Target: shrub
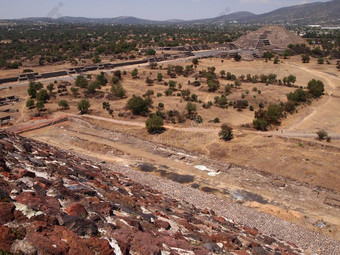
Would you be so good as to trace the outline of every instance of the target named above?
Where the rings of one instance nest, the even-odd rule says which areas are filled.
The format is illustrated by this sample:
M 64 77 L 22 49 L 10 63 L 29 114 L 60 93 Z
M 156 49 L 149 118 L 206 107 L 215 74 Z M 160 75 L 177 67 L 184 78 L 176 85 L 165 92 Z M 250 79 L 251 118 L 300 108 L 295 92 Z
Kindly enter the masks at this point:
M 109 110 L 110 110 L 110 103 L 108 102 L 103 102 L 102 107 L 104 108 L 102 109 Z
M 321 130 L 315 133 L 318 135 L 319 140 L 323 140 L 328 137 L 328 133 L 324 130 Z
M 302 55 L 301 59 L 302 57 L 302 62 L 305 63 L 309 63 L 310 61 L 310 59 L 309 55 Z
M 69 105 L 67 101 L 66 100 L 62 100 L 58 102 L 58 106 L 59 106 L 63 109 L 69 109 Z
M 268 122 L 264 119 L 255 119 L 253 122 L 254 128 L 258 130 L 265 131 L 267 131 L 268 126 L 269 126 Z
M 318 58 L 317 62 L 319 63 L 317 64 L 324 64 L 324 58 Z
M 220 123 L 220 120 L 217 116 L 214 120 L 214 123 Z
M 89 101 L 85 100 L 81 100 L 78 104 L 78 110 L 82 113 L 80 114 L 84 114 L 88 113 L 89 107 L 90 109 L 90 105 Z
M 227 124 L 223 124 L 221 127 L 221 131 L 219 133 L 219 137 L 225 141 L 229 141 L 233 139 L 234 138 L 233 133 L 233 129 L 229 126 Z
M 121 98 L 125 98 L 126 96 L 126 91 L 121 84 L 117 83 L 118 84 L 113 84 L 111 87 L 111 91 L 116 97 Z
M 164 125 L 162 117 L 156 115 L 152 115 L 149 119 L 147 119 L 145 123 L 146 125 L 147 131 L 150 133 L 156 133 L 164 131 L 164 129 L 163 125 Z
M 74 87 L 70 87 L 72 88 L 70 89 L 74 96 L 78 95 L 79 89 L 79 88 Z

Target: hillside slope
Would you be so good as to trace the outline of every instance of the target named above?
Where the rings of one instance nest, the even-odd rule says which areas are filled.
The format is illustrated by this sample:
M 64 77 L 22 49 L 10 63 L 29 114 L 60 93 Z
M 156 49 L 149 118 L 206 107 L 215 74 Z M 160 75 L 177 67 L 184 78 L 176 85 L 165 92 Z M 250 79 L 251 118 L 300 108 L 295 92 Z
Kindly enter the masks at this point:
M 52 147 L 0 131 L 0 253 L 10 252 L 17 254 L 136 254 L 144 255 L 153 254 L 202 254 L 243 254 L 247 251 L 254 254 L 299 254 L 303 251 L 292 244 L 261 234 L 255 229 L 239 225 L 220 217 L 210 210 L 202 210 L 170 198 L 140 184 L 134 182 L 118 173 L 113 172 L 73 154 L 58 150 Z
M 339 24 L 340 20 L 340 0 L 335 0 L 327 2 L 322 2 L 305 4 L 292 6 L 278 9 L 271 12 L 251 17 L 242 18 L 237 21 L 243 22 L 252 23 L 279 24 L 287 23 L 306 24 L 316 24 L 314 23 L 322 24 L 335 23 Z

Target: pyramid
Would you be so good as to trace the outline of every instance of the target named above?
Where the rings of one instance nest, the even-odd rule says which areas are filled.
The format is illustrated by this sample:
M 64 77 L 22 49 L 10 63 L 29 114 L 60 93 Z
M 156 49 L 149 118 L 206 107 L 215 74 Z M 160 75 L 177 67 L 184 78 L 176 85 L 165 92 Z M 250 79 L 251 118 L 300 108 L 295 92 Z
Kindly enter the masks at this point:
M 303 38 L 288 30 L 283 27 L 279 26 L 266 26 L 242 36 L 234 42 L 237 47 L 241 49 L 251 49 L 266 50 L 285 49 L 290 44 L 297 44 L 306 43 Z

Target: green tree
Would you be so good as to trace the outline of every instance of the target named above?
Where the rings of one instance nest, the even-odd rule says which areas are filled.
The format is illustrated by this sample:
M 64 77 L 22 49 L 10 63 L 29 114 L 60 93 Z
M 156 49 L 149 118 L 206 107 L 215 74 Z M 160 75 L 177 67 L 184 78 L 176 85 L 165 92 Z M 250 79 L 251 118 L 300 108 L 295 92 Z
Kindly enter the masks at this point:
M 324 140 L 327 136 L 328 138 L 328 133 L 324 130 L 320 130 L 317 132 L 316 133 L 318 136 L 319 140 Z
M 121 98 L 125 98 L 126 96 L 126 91 L 120 83 L 116 83 L 118 84 L 113 84 L 111 87 L 111 92 L 117 97 Z
M 37 100 L 40 101 L 44 102 L 45 104 L 50 98 L 50 96 L 47 91 L 48 90 L 42 89 L 40 90 L 39 90 L 36 96 Z
M 47 85 L 47 87 L 46 87 L 51 94 L 54 89 L 54 84 L 53 83 L 49 83 L 51 84 Z
M 281 123 L 279 121 L 280 119 L 282 114 L 282 110 L 280 106 L 276 104 L 271 104 L 270 106 L 269 104 L 267 111 L 267 115 L 269 122 L 269 123 L 277 125 Z
M 106 86 L 108 82 L 108 80 L 106 78 L 104 73 L 99 74 L 101 75 L 97 75 L 96 80 L 101 86 Z
M 197 107 L 195 106 L 197 105 L 190 102 L 188 102 L 185 109 L 187 110 L 188 114 L 188 115 L 192 115 L 192 114 L 196 113 Z
M 135 68 L 132 72 L 131 74 L 133 78 L 134 79 L 138 78 L 138 69 Z
M 210 92 L 214 92 L 219 89 L 219 84 L 218 82 L 213 80 L 209 80 L 208 83 L 208 91 Z
M 227 124 L 223 124 L 221 127 L 221 131 L 219 133 L 219 137 L 225 141 L 229 141 L 233 139 L 234 137 L 233 133 L 233 129 L 229 126 Z
M 148 49 L 145 54 L 151 56 L 151 55 L 155 55 L 156 53 L 157 52 L 153 49 Z
M 147 119 L 145 123 L 146 125 L 147 131 L 150 133 L 156 133 L 163 132 L 164 130 L 164 125 L 162 117 L 161 117 L 157 115 L 153 115 L 148 119 Z
M 292 75 L 290 75 L 287 77 L 287 81 L 288 85 L 294 84 L 296 81 L 296 76 Z
M 226 71 L 225 70 L 221 70 L 220 73 L 221 78 L 224 78 L 225 74 L 226 76 Z
M 274 56 L 275 55 L 271 52 L 265 52 L 264 55 L 265 60 L 267 61 L 268 59 L 271 60 Z
M 79 88 L 74 87 L 70 87 L 72 88 L 70 89 L 73 95 L 76 96 L 78 95 L 79 89 Z
M 302 57 L 302 62 L 305 63 L 309 63 L 310 62 L 310 58 L 309 55 L 304 55 L 306 54 L 302 55 L 301 59 Z
M 157 79 L 160 83 L 163 79 L 163 74 L 162 73 L 158 73 L 157 75 Z
M 154 80 L 148 77 L 147 76 L 146 83 L 148 86 L 152 86 L 154 84 Z
M 128 109 L 130 109 L 134 115 L 144 115 L 147 113 L 148 113 L 150 105 L 151 105 L 151 101 L 149 98 L 145 99 L 138 97 L 134 95 L 128 102 L 127 105 Z
M 234 60 L 238 62 L 240 61 L 242 57 L 237 53 L 234 57 Z
M 32 99 L 30 99 L 26 101 L 26 107 L 30 109 L 32 109 L 33 108 L 35 104 L 34 105 L 34 100 Z
M 300 88 L 296 90 L 295 91 L 288 94 L 287 95 L 287 99 L 290 101 L 295 102 L 299 103 L 297 102 L 306 102 L 307 98 L 307 93 L 301 88 Z
M 43 110 L 45 106 L 43 101 L 37 101 L 37 102 L 36 106 L 39 112 Z
M 192 60 L 193 65 L 198 65 L 199 64 L 199 60 L 196 58 Z
M 310 94 L 315 98 L 321 97 L 323 95 L 324 91 L 324 85 L 322 81 L 313 79 L 308 84 L 307 88 Z
M 80 100 L 82 101 L 78 102 L 78 110 L 82 113 L 80 114 L 84 114 L 88 113 L 89 107 L 90 109 L 90 105 L 89 101 L 85 100 Z
M 94 81 L 90 83 L 87 88 L 87 91 L 92 94 L 97 92 L 96 91 L 96 90 L 101 88 L 101 85 L 97 82 L 99 81 Z
M 64 110 L 69 109 L 69 105 L 67 101 L 65 100 L 61 100 L 58 102 L 58 106 L 62 108 Z
M 318 58 L 317 62 L 319 63 L 317 64 L 324 64 L 324 58 Z
M 29 85 L 29 87 L 27 91 L 28 95 L 32 98 L 36 98 L 37 92 L 39 90 L 43 88 L 43 84 L 39 82 L 37 82 L 31 81 Z
M 81 88 L 87 88 L 88 86 L 88 81 L 84 76 L 78 75 L 80 76 L 77 76 L 75 83 L 75 85 Z
M 264 119 L 254 119 L 253 124 L 255 129 L 263 131 L 267 131 L 268 129 L 268 125 L 269 127 L 268 121 Z

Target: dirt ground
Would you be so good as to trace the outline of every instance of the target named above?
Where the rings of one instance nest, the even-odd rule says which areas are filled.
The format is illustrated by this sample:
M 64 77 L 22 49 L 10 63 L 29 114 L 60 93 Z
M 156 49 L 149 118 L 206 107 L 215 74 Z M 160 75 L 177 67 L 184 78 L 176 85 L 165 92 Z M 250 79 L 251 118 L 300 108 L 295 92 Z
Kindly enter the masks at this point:
M 314 179 L 307 179 L 308 175 L 312 176 L 312 173 L 300 169 L 296 162 L 298 158 L 286 156 L 288 150 L 297 157 L 303 155 L 299 146 L 291 141 L 280 138 L 261 138 L 255 134 L 252 139 L 252 151 L 242 138 L 238 138 L 231 144 L 226 145 L 218 140 L 209 145 L 210 133 L 172 130 L 167 131 L 167 137 L 161 135 L 156 137 L 149 135 L 140 128 L 121 125 L 91 119 L 87 117 L 81 119 L 77 117 L 67 122 L 25 133 L 25 136 L 79 153 L 84 154 L 109 162 L 113 162 L 132 167 L 150 174 L 156 174 L 214 194 L 230 198 L 234 202 L 238 202 L 303 226 L 318 232 L 340 239 L 340 221 L 338 217 L 340 210 L 337 206 L 330 206 L 324 202 L 328 199 L 335 202 L 340 200 L 340 192 L 319 188 L 313 182 L 323 182 L 322 177 L 315 175 Z M 277 165 L 271 164 L 274 168 L 272 172 L 262 169 L 265 172 L 254 170 L 254 165 L 263 166 L 271 162 L 281 162 Z M 203 152 L 192 151 L 197 141 L 201 142 L 209 154 L 205 156 Z M 306 145 L 305 149 L 316 154 L 319 152 L 318 145 L 311 146 Z M 306 165 L 305 169 L 317 163 L 302 159 L 300 165 Z M 270 149 L 259 153 L 265 141 Z M 285 169 L 292 163 L 296 165 L 290 172 L 281 169 Z M 328 226 L 322 228 L 316 227 L 318 222 L 324 222 Z M 270 150 L 285 155 L 277 159 L 275 153 L 269 154 Z M 235 165 L 230 163 L 243 161 L 242 159 L 246 160 L 242 166 Z M 338 176 L 334 175 L 327 178 L 334 179 L 336 184 Z M 282 149 L 277 151 L 274 144 L 279 144 Z M 329 151 L 319 156 L 323 157 L 333 152 Z M 339 157 L 339 151 L 333 153 L 333 157 Z M 291 176 L 296 177 L 299 181 L 294 181 Z M 183 149 L 175 149 L 174 145 Z M 285 146 L 287 151 L 282 151 Z
M 206 110 L 198 103 L 198 114 L 203 117 L 203 124 L 197 125 L 187 121 L 183 124 L 166 123 L 166 132 L 156 136 L 147 134 L 144 124 L 146 118 L 131 116 L 125 108 L 128 99 L 109 101 L 114 112 L 113 118 L 101 107 L 106 98 L 88 98 L 91 104 L 90 116 L 81 117 L 86 123 L 73 120 L 53 126 L 25 133 L 25 136 L 107 161 L 111 161 L 138 168 L 138 164 L 148 163 L 156 167 L 151 173 L 167 177 L 172 173 L 194 176 L 194 180 L 185 184 L 189 185 L 198 184 L 201 189 L 234 199 L 239 190 L 259 195 L 242 202 L 246 205 L 296 223 L 313 230 L 340 239 L 340 140 L 336 139 L 340 134 L 340 117 L 339 113 L 340 83 L 339 73 L 333 65 L 317 65 L 315 58 L 308 64 L 302 64 L 300 58 L 294 57 L 277 65 L 261 60 L 250 62 L 236 62 L 234 60 L 202 59 L 196 71 L 212 66 L 216 66 L 216 73 L 223 69 L 236 75 L 276 73 L 280 79 L 291 74 L 298 76 L 296 85 L 305 87 L 312 78 L 323 80 L 326 90 L 324 96 L 310 105 L 299 107 L 297 113 L 284 119 L 278 131 L 263 133 L 244 127 L 251 124 L 255 113 L 247 109 L 240 112 L 230 107 L 226 109 L 215 107 Z M 146 77 L 156 78 L 158 72 L 163 72 L 165 82 L 171 80 L 166 74 L 166 70 L 154 70 L 144 67 L 139 69 L 140 78 L 135 80 L 128 74 L 123 76 L 122 84 L 127 91 L 128 98 L 134 95 L 142 96 L 148 90 L 153 90 L 154 94 L 163 93 L 161 97 L 152 96 L 155 107 L 160 102 L 165 103 L 164 112 L 171 110 L 185 111 L 186 101 L 175 95 L 167 97 L 163 94 L 167 87 L 157 81 L 152 87 L 145 84 Z M 257 111 L 259 102 L 264 102 L 266 106 L 274 102 L 286 101 L 286 94 L 296 89 L 290 87 L 260 84 L 243 83 L 240 89 L 233 89 L 228 101 L 240 100 L 242 94 Z M 38 113 L 36 109 L 29 110 L 25 107 L 27 85 L 1 90 L 1 96 L 17 95 L 23 100 L 9 107 L 20 110 L 13 114 L 15 125 L 25 123 Z M 82 99 L 67 95 L 63 96 L 57 95 L 47 105 L 44 114 L 53 116 L 67 114 L 73 116 L 78 114 L 77 103 Z M 201 88 L 188 85 L 188 81 L 194 81 L 194 77 L 181 77 L 174 79 L 186 89 L 190 89 L 203 102 L 214 101 L 214 96 L 220 96 L 224 86 L 231 82 L 221 79 L 221 90 L 214 93 L 208 93 L 205 84 Z M 235 138 L 227 143 L 217 138 L 222 123 L 229 123 L 234 129 Z M 325 130 L 335 138 L 329 143 L 314 139 L 315 132 L 321 129 Z M 219 169 L 214 177 L 196 169 L 195 165 L 210 165 L 214 170 Z M 70 109 L 61 112 L 56 102 L 64 98 L 70 103 Z M 101 89 L 107 95 L 110 89 L 110 85 Z M 316 227 L 318 222 L 326 222 L 326 227 Z M 217 116 L 221 122 L 217 124 L 212 122 Z M 252 87 L 257 87 L 262 93 L 254 92 Z M 118 117 L 118 113 L 125 113 L 127 117 Z M 163 152 L 174 148 L 175 152 Z M 186 61 L 183 66 L 191 63 Z

